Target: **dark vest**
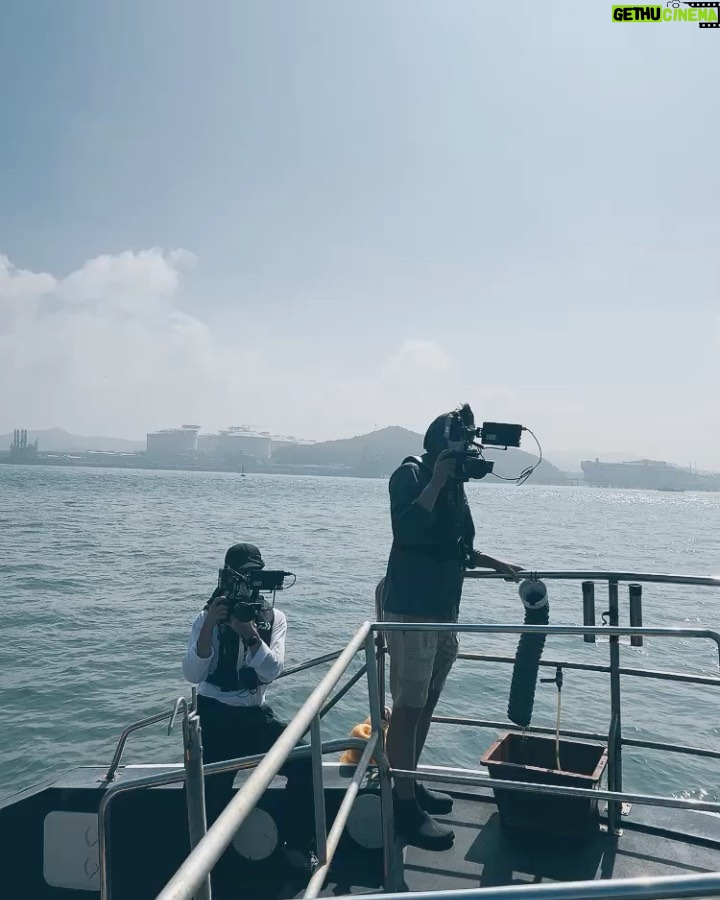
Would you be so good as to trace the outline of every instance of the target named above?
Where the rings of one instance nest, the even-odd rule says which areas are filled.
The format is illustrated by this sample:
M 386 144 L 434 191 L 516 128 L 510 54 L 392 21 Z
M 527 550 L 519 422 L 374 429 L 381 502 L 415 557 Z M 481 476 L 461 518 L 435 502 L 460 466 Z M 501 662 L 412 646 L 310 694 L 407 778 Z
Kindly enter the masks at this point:
M 462 526 L 458 519 L 464 516 L 465 496 L 464 489 L 458 494 L 452 481 L 439 494 L 434 510 L 436 540 L 432 543 L 415 544 L 403 542 L 393 539 L 393 546 L 406 552 L 419 554 L 426 558 L 444 562 L 451 560 L 463 561 L 459 543 L 462 533 Z M 422 489 L 428 485 L 432 477 L 432 468 L 425 463 L 421 457 L 409 456 L 402 460 L 401 465 L 414 464 L 418 471 L 418 479 Z M 462 512 L 457 509 L 458 498 L 463 508 Z
M 241 690 L 256 690 L 261 683 L 256 672 L 252 667 L 243 665 L 238 670 L 238 661 L 240 652 L 241 638 L 229 625 L 221 624 L 217 626 L 219 630 L 219 655 L 217 667 L 205 680 L 224 692 L 233 692 Z M 261 639 L 266 645 L 270 645 L 274 623 L 274 610 L 270 609 L 262 612 L 260 621 L 256 620 L 255 624 Z

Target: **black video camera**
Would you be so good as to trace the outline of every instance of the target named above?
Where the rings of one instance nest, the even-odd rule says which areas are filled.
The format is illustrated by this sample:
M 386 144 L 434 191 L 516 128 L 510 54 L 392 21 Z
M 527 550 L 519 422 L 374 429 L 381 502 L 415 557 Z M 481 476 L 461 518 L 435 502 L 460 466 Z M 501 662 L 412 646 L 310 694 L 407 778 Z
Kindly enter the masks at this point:
M 459 409 L 449 415 L 446 420 L 444 433 L 447 449 L 451 451 L 456 461 L 456 468 L 453 477 L 456 481 L 478 480 L 493 472 L 494 461 L 485 460 L 482 454 L 483 446 L 507 447 L 519 447 L 523 428 L 521 425 L 484 422 L 482 428 L 476 428 L 472 411 L 466 403 Z
M 219 570 L 218 587 L 227 598 L 231 616 L 242 622 L 254 621 L 259 618 L 264 610 L 272 606 L 268 600 L 260 596 L 261 592 L 270 592 L 274 594 L 276 590 L 282 590 L 285 576 L 292 574 L 277 570 L 250 570 L 244 573 L 237 572 L 228 565 Z

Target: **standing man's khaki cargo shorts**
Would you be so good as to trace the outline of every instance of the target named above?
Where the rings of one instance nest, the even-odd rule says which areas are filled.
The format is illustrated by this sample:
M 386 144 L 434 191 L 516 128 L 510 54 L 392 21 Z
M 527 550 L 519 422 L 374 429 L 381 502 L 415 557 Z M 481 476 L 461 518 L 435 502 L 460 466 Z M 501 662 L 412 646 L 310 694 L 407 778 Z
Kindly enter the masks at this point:
M 398 707 L 404 706 L 419 709 L 425 706 L 430 692 L 440 692 L 457 657 L 459 646 L 457 633 L 448 631 L 412 631 L 393 630 L 384 633 L 390 658 L 390 688 L 394 705 Z M 387 622 L 408 623 L 433 622 L 433 619 L 387 612 L 382 619 Z M 382 590 L 382 581 L 377 590 L 378 595 Z

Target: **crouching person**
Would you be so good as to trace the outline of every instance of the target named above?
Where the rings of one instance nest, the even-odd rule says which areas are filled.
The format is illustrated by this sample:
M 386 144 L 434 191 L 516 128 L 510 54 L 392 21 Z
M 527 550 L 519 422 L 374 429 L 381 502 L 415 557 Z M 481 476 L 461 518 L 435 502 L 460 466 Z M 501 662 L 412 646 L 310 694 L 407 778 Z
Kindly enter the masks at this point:
M 281 674 L 284 664 L 287 623 L 284 613 L 271 605 L 245 583 L 247 573 L 265 567 L 260 552 L 253 544 L 242 543 L 231 546 L 226 554 L 218 586 L 193 624 L 183 664 L 183 673 L 188 682 L 198 686 L 198 713 L 201 722 L 204 763 L 266 753 L 287 727 L 266 702 L 266 693 L 270 684 Z M 311 871 L 318 865 L 314 849 L 314 811 L 311 760 L 306 758 L 288 761 L 279 774 L 287 777 L 285 806 L 287 811 L 283 848 L 287 859 L 296 868 Z M 235 773 L 210 776 L 206 780 L 206 805 L 209 826 L 216 820 L 231 798 Z

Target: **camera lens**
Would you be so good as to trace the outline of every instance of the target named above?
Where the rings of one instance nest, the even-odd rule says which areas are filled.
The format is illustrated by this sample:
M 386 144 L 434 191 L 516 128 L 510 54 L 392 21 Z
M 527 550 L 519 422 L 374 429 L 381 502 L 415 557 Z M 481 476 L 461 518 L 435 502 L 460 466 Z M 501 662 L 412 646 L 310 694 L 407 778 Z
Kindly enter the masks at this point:
M 492 471 L 492 464 L 485 460 L 474 457 L 468 457 L 465 462 L 466 472 L 467 476 L 472 479 L 480 479 L 484 477 Z

